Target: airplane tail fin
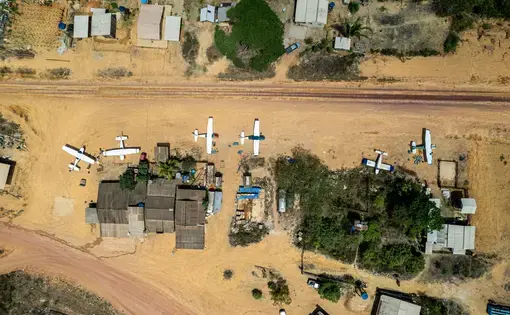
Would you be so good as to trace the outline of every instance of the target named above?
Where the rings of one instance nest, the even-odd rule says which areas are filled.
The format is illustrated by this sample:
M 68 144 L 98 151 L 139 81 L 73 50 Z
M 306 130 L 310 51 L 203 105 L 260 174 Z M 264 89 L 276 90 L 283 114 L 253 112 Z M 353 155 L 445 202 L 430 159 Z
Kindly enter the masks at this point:
M 69 170 L 72 171 L 79 171 L 80 169 L 80 167 L 79 166 L 75 166 L 74 163 L 70 163 L 68 166 Z
M 377 154 L 381 154 L 385 156 L 389 155 L 388 154 L 388 153 L 381 150 L 376 150 L 378 149 L 374 150 Z
M 410 144 L 410 153 L 415 154 L 417 150 L 416 149 L 416 143 L 415 141 L 411 141 Z
M 197 142 L 198 140 L 198 129 L 195 129 L 193 133 L 194 141 Z
M 128 137 L 123 135 L 121 136 L 117 136 L 115 139 L 118 141 L 123 141 L 128 139 Z
M 243 130 L 240 135 L 240 144 L 243 145 L 244 145 L 245 134 Z

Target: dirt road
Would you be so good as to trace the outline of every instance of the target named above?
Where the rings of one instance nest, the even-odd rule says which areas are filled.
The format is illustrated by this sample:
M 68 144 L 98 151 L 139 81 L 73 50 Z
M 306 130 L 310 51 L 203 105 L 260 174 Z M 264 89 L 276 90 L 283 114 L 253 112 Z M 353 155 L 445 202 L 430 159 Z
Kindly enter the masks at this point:
M 96 293 L 111 302 L 116 308 L 129 314 L 195 314 L 198 312 L 174 299 L 171 292 L 167 289 L 162 289 L 150 284 L 133 274 L 117 270 L 111 266 L 108 261 L 103 261 L 90 254 L 71 247 L 48 237 L 40 235 L 31 231 L 0 224 L 0 246 L 13 252 L 1 259 L 0 268 L 0 273 L 4 273 L 24 267 L 30 270 L 52 275 L 70 276 L 72 280 Z

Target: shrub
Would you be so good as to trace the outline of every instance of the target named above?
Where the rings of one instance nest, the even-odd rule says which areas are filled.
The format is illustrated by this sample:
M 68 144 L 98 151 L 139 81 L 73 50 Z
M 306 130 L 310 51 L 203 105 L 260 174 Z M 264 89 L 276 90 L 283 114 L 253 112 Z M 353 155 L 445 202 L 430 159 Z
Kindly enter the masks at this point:
M 68 68 L 61 67 L 59 68 L 47 69 L 45 75 L 47 78 L 52 79 L 67 79 L 70 75 L 71 74 L 71 70 Z
M 263 296 L 262 291 L 256 288 L 255 287 L 252 291 L 252 295 L 254 299 L 258 300 L 263 298 Z
M 199 44 L 198 39 L 197 39 L 195 34 L 190 32 L 185 32 L 184 37 L 184 41 L 182 45 L 182 53 L 183 57 L 187 62 L 191 64 L 195 64 L 196 58 L 198 54 L 199 48 Z
M 321 298 L 324 299 L 328 300 L 332 302 L 337 303 L 343 294 L 343 287 L 338 281 L 334 281 L 329 280 L 321 282 L 318 292 Z
M 443 47 L 445 53 L 455 52 L 460 41 L 460 39 L 458 35 L 454 32 L 450 32 L 444 42 Z
M 363 267 L 378 272 L 397 272 L 403 275 L 415 275 L 424 269 L 425 263 L 423 255 L 410 245 L 406 244 L 392 244 L 390 245 L 386 245 L 380 248 L 370 248 L 361 252 Z
M 36 70 L 31 68 L 25 67 L 20 67 L 16 69 L 16 73 L 22 76 L 32 76 L 36 74 Z
M 481 278 L 489 269 L 492 264 L 483 257 L 479 256 L 449 255 L 438 255 L 432 257 L 427 272 L 427 277 L 431 280 L 449 280 L 471 278 Z
M 234 276 L 234 272 L 230 269 L 225 269 L 223 273 L 223 276 L 224 280 L 231 280 L 233 277 Z
M 128 168 L 120 177 L 119 181 L 120 187 L 123 190 L 134 190 L 136 186 L 135 175 L 134 171 L 132 168 Z
M 290 296 L 289 288 L 287 284 L 286 280 L 280 277 L 278 279 L 268 282 L 268 287 L 270 291 L 269 291 L 271 298 L 276 305 L 287 304 L 291 304 L 292 300 Z
M 229 241 L 232 246 L 247 246 L 250 244 L 259 242 L 269 233 L 269 229 L 265 225 L 253 222 L 255 223 L 246 224 L 231 230 L 229 237 Z
M 466 13 L 461 13 L 454 15 L 452 18 L 452 23 L 450 29 L 455 32 L 461 32 L 468 29 L 472 28 L 473 24 L 475 20 L 472 16 Z
M 212 63 L 216 61 L 222 57 L 222 55 L 221 53 L 215 45 L 208 47 L 206 51 L 206 55 L 208 59 L 209 62 Z
M 304 44 L 311 45 L 313 42 L 313 38 L 311 37 L 306 37 L 304 41 L 306 43 Z
M 110 67 L 112 68 L 108 68 L 100 70 L 97 73 L 98 76 L 103 78 L 118 79 L 124 77 L 128 77 L 132 76 L 132 72 L 123 67 Z
M 353 1 L 348 4 L 348 9 L 351 14 L 354 14 L 358 12 L 360 8 L 360 3 L 355 1 Z
M 143 183 L 147 183 L 150 177 L 149 170 L 149 162 L 146 160 L 142 160 L 144 161 L 140 161 L 138 167 L 138 173 L 136 176 L 136 180 L 139 182 Z

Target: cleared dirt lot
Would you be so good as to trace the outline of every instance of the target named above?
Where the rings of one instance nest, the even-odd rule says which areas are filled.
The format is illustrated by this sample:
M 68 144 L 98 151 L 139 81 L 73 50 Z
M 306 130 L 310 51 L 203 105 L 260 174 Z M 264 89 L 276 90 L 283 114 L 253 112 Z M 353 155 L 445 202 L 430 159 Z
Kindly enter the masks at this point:
M 279 310 L 267 298 L 258 302 L 251 297 L 251 290 L 258 286 L 267 297 L 266 280 L 253 275 L 254 264 L 278 269 L 289 282 L 293 304 L 285 307 L 289 313 L 300 314 L 311 311 L 318 302 L 331 314 L 356 314 L 344 308 L 345 297 L 337 305 L 323 300 L 305 284 L 307 278 L 299 272 L 300 251 L 291 246 L 287 231 L 276 229 L 259 244 L 245 248 L 231 248 L 228 244 L 228 230 L 234 210 L 234 193 L 239 181 L 237 148 L 229 148 L 228 144 L 235 140 L 240 130 L 250 128 L 255 117 L 261 119 L 261 129 L 267 140 L 261 143 L 261 154 L 266 158 L 290 151 L 297 144 L 310 149 L 333 167 L 358 166 L 362 156 L 373 158 L 373 147 L 390 152 L 387 162 L 400 164 L 434 185 L 437 179 L 437 167 L 415 166 L 408 158 L 408 144 L 411 139 L 419 140 L 422 126 L 431 129 L 437 149 L 435 158 L 453 159 L 461 153 L 468 155 L 471 193 L 478 201 L 478 211 L 473 220 L 477 227 L 477 246 L 479 250 L 491 252 L 503 249 L 504 237 L 510 233 L 510 219 L 505 206 L 510 194 L 505 188 L 510 168 L 500 161 L 500 155 L 510 156 L 510 112 L 505 104 L 484 104 L 416 103 L 411 101 L 310 100 L 225 99 L 169 97 L 150 98 L 147 94 L 134 97 L 71 95 L 56 96 L 2 95 L 0 111 L 6 116 L 22 124 L 27 135 L 28 153 L 20 157 L 19 169 L 24 172 L 17 183 L 23 195 L 22 200 L 7 200 L 8 196 L 0 196 L 0 201 L 15 206 L 26 203 L 25 213 L 12 222 L 30 228 L 43 231 L 82 249 L 93 259 L 73 259 L 77 267 L 57 268 L 66 265 L 67 256 L 58 254 L 65 249 L 52 250 L 55 241 L 36 240 L 32 237 L 23 238 L 0 229 L 0 246 L 15 250 L 1 270 L 27 266 L 53 274 L 63 274 L 107 298 L 116 306 L 128 313 L 138 314 L 139 307 L 125 301 L 148 287 L 155 288 L 164 296 L 154 307 L 182 310 L 200 314 L 272 314 Z M 210 219 L 206 228 L 206 251 L 172 251 L 175 246 L 175 235 L 155 235 L 136 245 L 136 252 L 110 253 L 116 241 L 101 243 L 97 232 L 84 223 L 85 202 L 97 199 L 97 184 L 102 175 L 97 173 L 95 167 L 89 172 L 68 173 L 66 165 L 71 159 L 60 147 L 66 143 L 77 145 L 86 144 L 91 153 L 97 153 L 100 148 L 115 146 L 114 137 L 121 131 L 130 136 L 128 144 L 141 146 L 151 156 L 156 142 L 169 142 L 173 148 L 204 149 L 204 142 L 194 143 L 190 132 L 195 128 L 203 129 L 209 115 L 215 116 L 215 131 L 221 135 L 217 143 L 219 153 L 209 159 L 219 165 L 223 159 L 225 167 L 219 169 L 224 175 L 224 205 L 221 212 Z M 473 314 L 483 314 L 487 298 L 509 299 L 502 286 L 509 280 L 505 272 L 508 266 L 504 261 L 494 269 L 492 274 L 480 280 L 463 283 L 425 284 L 415 281 L 403 281 L 401 289 L 408 292 L 422 291 L 431 295 L 453 298 L 468 306 Z M 372 275 L 320 256 L 306 253 L 304 262 L 315 265 L 315 270 L 333 273 L 348 273 L 367 281 L 371 297 L 377 286 L 397 289 L 394 280 Z M 74 210 L 70 216 L 56 217 L 53 213 L 54 197 L 74 198 Z M 122 287 L 107 283 L 102 288 L 82 272 L 83 268 L 90 271 L 108 269 L 108 280 L 122 281 Z M 225 281 L 222 276 L 224 269 L 232 269 L 235 274 L 233 280 Z M 120 297 L 109 291 L 119 287 L 125 288 Z M 19 117 L 19 107 L 29 116 L 27 121 Z M 87 178 L 87 187 L 79 187 L 80 178 Z M 137 289 L 138 283 L 130 277 L 143 280 L 144 286 Z M 107 168 L 120 160 L 110 160 L 103 166 Z M 135 162 L 136 157 L 129 157 L 126 163 Z M 119 256 L 115 258 L 98 258 L 98 256 Z M 49 248 L 37 246 L 41 241 Z

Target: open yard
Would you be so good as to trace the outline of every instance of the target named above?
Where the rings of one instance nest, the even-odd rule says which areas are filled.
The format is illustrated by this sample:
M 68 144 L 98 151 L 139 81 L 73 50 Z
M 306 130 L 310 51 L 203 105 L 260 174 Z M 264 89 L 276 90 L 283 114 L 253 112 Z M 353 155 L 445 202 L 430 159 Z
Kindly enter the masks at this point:
M 244 248 L 231 248 L 228 242 L 228 231 L 234 211 L 234 195 L 240 181 L 238 148 L 229 148 L 228 144 L 235 140 L 240 130 L 245 129 L 258 117 L 266 140 L 261 143 L 261 156 L 267 158 L 289 153 L 298 144 L 318 155 L 331 168 L 359 166 L 362 155 L 374 159 L 373 148 L 379 148 L 389 152 L 388 161 L 415 172 L 432 186 L 437 185 L 437 167 L 413 164 L 407 153 L 409 140 L 420 138 L 422 126 L 431 129 L 437 149 L 433 157 L 451 159 L 460 154 L 468 155 L 470 194 L 478 200 L 478 210 L 472 221 L 477 228 L 477 248 L 484 252 L 495 252 L 502 257 L 509 257 L 506 237 L 510 232 L 510 223 L 506 203 L 510 195 L 506 187 L 510 168 L 499 158 L 502 154 L 510 157 L 510 111 L 504 106 L 492 105 L 460 106 L 431 103 L 419 104 L 403 101 L 364 102 L 345 100 L 326 100 L 242 99 L 243 111 L 239 110 L 240 99 L 171 98 L 119 97 L 109 92 L 123 87 L 103 87 L 99 98 L 17 95 L 2 94 L 0 110 L 3 116 L 20 124 L 26 135 L 28 151 L 19 153 L 17 181 L 13 188 L 21 194 L 19 200 L 10 195 L 0 195 L 0 202 L 13 208 L 24 208 L 24 213 L 11 222 L 48 233 L 96 257 L 114 255 L 119 257 L 90 261 L 107 265 L 110 270 L 122 270 L 171 296 L 170 301 L 193 307 L 195 313 L 221 314 L 230 313 L 270 313 L 279 309 L 269 299 L 253 300 L 251 290 L 256 287 L 266 288 L 266 281 L 252 273 L 256 265 L 276 268 L 288 282 L 293 303 L 285 307 L 289 313 L 310 312 L 318 302 L 331 314 L 367 314 L 368 310 L 352 311 L 345 308 L 346 297 L 336 304 L 322 300 L 306 286 L 306 277 L 300 273 L 301 252 L 291 244 L 290 233 L 278 224 L 260 243 Z M 98 238 L 98 232 L 83 222 L 86 203 L 97 198 L 97 182 L 106 175 L 93 167 L 90 172 L 68 172 L 66 166 L 70 161 L 69 156 L 60 149 L 64 143 L 85 144 L 92 154 L 115 143 L 113 138 L 121 131 L 129 135 L 129 144 L 142 146 L 152 160 L 153 146 L 158 142 L 170 142 L 172 147 L 184 150 L 203 149 L 204 142 L 195 143 L 190 133 L 195 127 L 202 129 L 209 114 L 215 117 L 215 131 L 222 136 L 217 141 L 218 154 L 209 157 L 224 175 L 224 204 L 220 213 L 209 219 L 206 231 L 206 249 L 202 251 L 172 251 L 176 245 L 172 235 L 151 235 L 143 243 L 127 245 L 125 255 L 116 251 L 115 240 L 104 242 Z M 472 281 L 435 285 L 403 280 L 401 290 L 452 298 L 464 305 L 474 314 L 482 314 L 488 298 L 505 299 L 504 283 L 509 282 L 506 262 L 497 264 L 491 275 Z M 51 274 L 61 273 L 108 299 L 117 307 L 123 308 L 115 289 L 71 268 L 61 269 L 58 255 L 39 251 L 35 246 L 33 256 L 18 250 L 3 259 L 1 271 L 23 264 Z M 335 274 L 350 274 L 368 283 L 368 293 L 372 296 L 378 286 L 397 289 L 394 280 L 370 274 L 313 253 L 306 253 L 304 259 L 314 270 Z M 0 246 L 7 249 L 30 246 L 15 238 L 2 238 Z M 222 274 L 225 269 L 232 269 L 235 276 L 226 282 Z M 87 187 L 79 187 L 80 178 L 87 178 Z M 124 163 L 132 163 L 136 157 L 130 156 Z M 71 212 L 68 203 L 72 198 L 74 202 Z M 126 241 L 118 241 L 119 245 L 126 245 Z M 89 264 L 88 258 L 79 263 Z M 306 89 L 302 84 L 295 88 Z

